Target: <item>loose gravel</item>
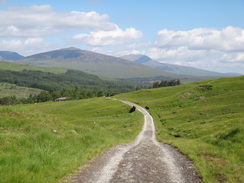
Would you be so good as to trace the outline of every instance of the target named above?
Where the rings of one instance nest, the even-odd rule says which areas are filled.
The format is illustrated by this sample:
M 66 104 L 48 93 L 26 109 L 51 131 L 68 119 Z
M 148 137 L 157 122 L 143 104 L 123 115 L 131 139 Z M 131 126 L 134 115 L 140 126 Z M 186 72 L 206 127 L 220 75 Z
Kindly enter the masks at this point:
M 78 176 L 73 176 L 72 181 L 74 183 L 201 183 L 202 181 L 192 163 L 189 159 L 174 148 L 172 146 L 160 143 L 156 139 L 153 119 L 147 110 L 135 104 L 125 101 L 121 101 L 131 106 L 135 106 L 137 110 L 144 114 L 144 125 L 142 130 L 135 140 L 131 143 L 123 145 L 116 146 L 106 151 L 100 156 L 94 158 L 88 165 L 81 167 Z

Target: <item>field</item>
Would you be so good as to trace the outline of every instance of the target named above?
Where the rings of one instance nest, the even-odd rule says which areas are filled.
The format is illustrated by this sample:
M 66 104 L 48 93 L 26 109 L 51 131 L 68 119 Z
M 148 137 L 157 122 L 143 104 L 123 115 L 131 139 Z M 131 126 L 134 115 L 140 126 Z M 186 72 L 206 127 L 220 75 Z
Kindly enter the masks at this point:
M 1 163 L 0 172 L 1 182 L 6 183 L 41 183 L 63 181 L 67 178 L 70 173 L 75 173 L 78 167 L 87 163 L 93 157 L 97 155 L 106 149 L 120 143 L 126 143 L 132 141 L 137 135 L 142 128 L 143 120 L 143 116 L 139 112 L 129 113 L 130 107 L 120 102 L 103 97 L 91 99 L 74 101 L 59 102 L 51 102 L 27 105 L 21 105 L 5 107 L 0 107 L 0 165 Z
M 18 98 L 28 98 L 30 94 L 33 95 L 37 95 L 42 91 L 39 89 L 29 88 L 25 87 L 21 87 L 17 86 L 14 84 L 4 83 L 0 83 L 0 98 L 8 96 L 16 96 Z
M 142 106 L 150 106 L 150 112 L 153 116 L 156 124 L 157 134 L 157 138 L 161 141 L 165 143 L 171 144 L 176 147 L 184 154 L 188 155 L 194 162 L 200 174 L 203 178 L 204 182 L 209 183 L 239 183 L 244 182 L 244 118 L 244 76 L 235 78 L 226 78 L 190 83 L 178 86 L 147 90 L 142 90 L 131 93 L 123 94 L 115 97 L 137 103 Z

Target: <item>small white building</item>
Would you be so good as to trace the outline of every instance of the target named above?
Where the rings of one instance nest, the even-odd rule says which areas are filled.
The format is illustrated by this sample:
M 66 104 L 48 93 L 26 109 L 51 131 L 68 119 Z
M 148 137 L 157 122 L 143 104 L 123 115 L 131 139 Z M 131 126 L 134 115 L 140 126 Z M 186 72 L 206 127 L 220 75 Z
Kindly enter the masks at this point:
M 56 102 L 60 102 L 68 100 L 68 98 L 66 97 L 62 97 L 55 99 Z

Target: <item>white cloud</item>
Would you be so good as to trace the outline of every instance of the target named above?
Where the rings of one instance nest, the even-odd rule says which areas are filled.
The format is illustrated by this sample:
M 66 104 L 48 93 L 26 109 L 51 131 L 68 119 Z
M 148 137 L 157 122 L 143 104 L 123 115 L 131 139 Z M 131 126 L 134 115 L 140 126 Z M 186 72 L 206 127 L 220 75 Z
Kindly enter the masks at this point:
M 116 28 L 112 30 L 107 31 L 101 30 L 93 32 L 92 32 L 89 34 L 79 34 L 74 36 L 73 39 L 74 41 L 81 42 L 85 43 L 92 46 L 102 46 L 117 45 L 126 43 L 137 39 L 141 37 L 142 37 L 142 32 L 139 31 L 134 28 L 128 28 L 124 30 L 120 29 L 117 25 Z
M 228 53 L 224 53 L 220 59 L 221 62 L 226 63 L 230 62 L 231 63 L 240 63 L 244 64 L 244 52 L 236 53 L 237 52 L 232 53 L 230 52 L 226 52 Z
M 153 47 L 147 50 L 147 54 L 154 59 L 162 62 L 185 65 L 205 69 L 211 70 L 215 70 L 221 72 L 228 72 L 235 67 L 236 72 L 243 73 L 244 67 L 244 29 L 236 27 L 229 26 L 221 30 L 212 29 L 208 28 L 200 28 L 187 31 L 172 31 L 165 29 L 158 32 L 158 38 Z
M 13 37 L 11 36 L 20 37 L 26 37 L 27 34 L 30 37 L 43 36 L 47 36 L 55 33 L 62 30 L 67 29 L 84 29 L 107 30 L 113 30 L 116 26 L 112 23 L 108 22 L 109 17 L 105 14 L 101 15 L 93 11 L 89 12 L 71 11 L 73 12 L 54 12 L 50 5 L 40 5 L 42 6 L 22 7 L 14 8 L 4 11 L 0 11 L 0 28 L 1 32 L 0 36 L 6 36 Z
M 175 47 L 187 46 L 189 49 L 209 50 L 230 51 L 244 51 L 244 29 L 232 27 L 233 26 L 228 26 L 230 27 L 227 27 L 222 30 L 211 29 L 207 28 L 201 28 L 195 29 L 188 31 L 170 31 L 166 29 L 163 30 L 158 32 L 158 39 L 156 43 L 157 47 L 168 47 L 166 48 Z
M 184 60 L 184 62 L 189 62 L 203 58 L 207 53 L 207 51 L 203 50 L 191 50 L 184 46 L 180 47 L 167 49 L 169 48 L 167 48 L 153 47 L 147 50 L 147 53 L 148 55 L 156 60 L 168 62 L 173 60 L 174 61 L 180 61 Z
M 13 25 L 11 26 L 3 27 L 1 28 L 0 26 L 0 37 L 26 37 L 26 38 L 30 37 L 34 38 L 35 37 L 44 37 L 54 35 L 52 34 L 59 32 L 55 29 L 53 29 L 49 27 L 37 28 L 31 29 L 25 29 L 19 28 Z
M 42 51 L 40 50 L 45 50 L 48 46 L 43 40 L 42 38 L 27 38 L 29 39 L 21 40 L 2 40 L 0 43 L 0 47 L 2 50 L 11 51 L 17 52 L 26 55 L 30 55 L 36 53 L 36 52 L 38 49 L 40 53 Z

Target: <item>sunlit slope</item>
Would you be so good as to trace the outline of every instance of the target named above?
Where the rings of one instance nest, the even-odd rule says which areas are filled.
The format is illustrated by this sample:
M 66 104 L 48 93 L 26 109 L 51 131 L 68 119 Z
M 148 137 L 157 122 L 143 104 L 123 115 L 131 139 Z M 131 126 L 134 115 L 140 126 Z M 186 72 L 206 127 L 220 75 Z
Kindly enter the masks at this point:
M 15 71 L 32 70 L 45 72 L 56 73 L 54 74 L 64 73 L 68 70 L 64 68 L 45 67 L 40 67 L 28 65 L 24 65 L 16 63 L 3 61 L 0 61 L 0 70 L 8 70 Z
M 31 95 L 37 95 L 42 91 L 39 89 L 23 87 L 16 86 L 15 84 L 3 83 L 0 82 L 0 98 L 10 96 L 15 96 L 17 98 L 26 98 L 30 96 Z
M 143 106 L 150 106 L 150 112 L 153 116 L 155 120 L 157 131 L 157 137 L 160 141 L 171 144 L 179 148 L 183 153 L 188 155 L 195 163 L 205 182 L 230 182 L 234 183 L 244 182 L 244 178 L 243 174 L 244 170 L 244 84 L 244 76 L 233 78 L 226 78 L 190 83 L 178 86 L 172 87 L 138 91 L 117 96 L 118 98 L 131 101 Z
M 2 183 L 11 183 L 15 182 L 28 183 L 47 183 L 56 182 L 70 174 L 75 172 L 78 167 L 86 163 L 93 157 L 100 153 L 103 150 L 119 143 L 126 143 L 132 141 L 137 135 L 142 128 L 143 120 L 143 116 L 140 112 L 129 113 L 130 107 L 120 102 L 102 97 L 85 100 L 60 102 L 51 102 L 28 105 L 21 105 L 8 107 L 0 106 L 0 164 L 0 175 Z

